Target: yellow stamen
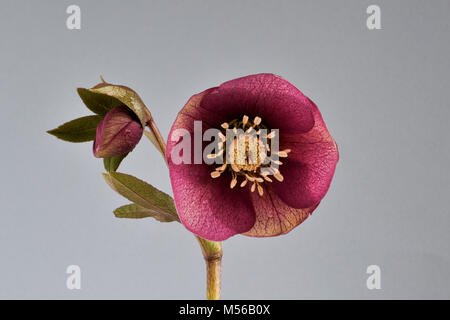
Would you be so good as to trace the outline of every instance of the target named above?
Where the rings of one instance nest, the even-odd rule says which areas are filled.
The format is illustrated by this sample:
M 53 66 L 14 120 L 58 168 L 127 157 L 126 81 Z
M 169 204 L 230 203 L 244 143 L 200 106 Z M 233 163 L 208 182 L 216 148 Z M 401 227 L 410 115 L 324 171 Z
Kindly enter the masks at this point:
M 230 188 L 233 189 L 236 185 L 237 184 L 237 180 L 236 176 L 233 176 L 233 177 L 230 184 Z
M 263 190 L 262 186 L 258 184 L 257 186 L 259 195 L 262 196 L 263 196 Z
M 263 178 L 257 177 L 255 179 L 256 182 L 262 183 L 264 181 Z
M 282 165 L 282 162 L 278 160 L 274 160 L 272 159 L 271 161 L 276 164 L 278 165 Z
M 212 178 L 216 178 L 220 176 L 221 174 L 221 172 L 217 171 L 212 171 L 210 174 Z
M 226 169 L 227 165 L 228 164 L 224 164 L 221 166 L 216 168 L 216 171 L 218 171 L 222 172 Z
M 247 175 L 246 174 L 246 178 L 250 181 L 252 182 L 255 181 L 255 178 L 251 176 Z
M 207 155 L 208 160 L 209 159 L 213 159 L 222 155 L 224 151 L 222 148 L 217 154 L 214 153 Z
M 290 149 L 284 149 L 286 150 L 278 151 L 277 155 L 278 153 L 279 157 L 288 157 L 288 153 L 292 152 L 291 151 Z
M 251 119 L 248 115 L 243 115 L 241 119 L 235 119 L 229 122 L 223 122 L 220 127 L 226 130 L 218 133 L 218 146 L 215 152 L 206 156 L 210 159 L 223 159 L 225 163 L 217 167 L 210 174 L 212 178 L 216 178 L 220 177 L 222 173 L 227 172 L 231 174 L 230 188 L 234 188 L 237 184 L 240 176 L 244 178 L 240 183 L 240 187 L 244 187 L 248 184 L 251 183 L 250 192 L 258 191 L 259 196 L 263 196 L 264 192 L 263 182 L 270 183 L 274 181 L 270 174 L 277 180 L 281 182 L 285 179 L 280 172 L 278 167 L 284 163 L 278 158 L 286 158 L 291 150 L 288 149 L 271 152 L 269 145 L 274 141 L 270 141 L 277 135 L 276 130 L 271 130 L 262 124 L 262 119 L 258 116 Z M 230 145 L 226 144 L 227 138 L 224 133 L 228 130 L 233 130 L 234 136 Z M 269 129 L 269 133 L 264 136 L 262 132 Z
M 244 115 L 242 120 L 244 128 L 247 123 L 249 119 L 249 117 L 245 115 Z
M 284 178 L 279 171 L 275 173 L 274 176 L 278 181 L 282 182 L 284 179 Z

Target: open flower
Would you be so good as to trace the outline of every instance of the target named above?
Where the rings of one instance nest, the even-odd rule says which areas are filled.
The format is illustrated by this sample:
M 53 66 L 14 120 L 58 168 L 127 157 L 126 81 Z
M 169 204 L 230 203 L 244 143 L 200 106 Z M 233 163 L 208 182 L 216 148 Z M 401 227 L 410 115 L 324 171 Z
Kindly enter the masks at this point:
M 258 74 L 232 80 L 191 97 L 178 115 L 170 132 L 166 152 L 176 207 L 180 218 L 185 227 L 198 236 L 209 240 L 220 241 L 237 234 L 259 237 L 274 236 L 287 233 L 302 222 L 313 212 L 327 192 L 333 176 L 338 158 L 337 146 L 328 131 L 317 106 L 294 86 L 280 77 L 270 74 Z M 179 141 L 171 138 L 178 129 L 182 129 L 194 136 L 196 132 L 194 121 L 202 121 L 202 133 L 211 128 L 219 129 L 221 139 L 219 152 L 209 154 L 208 158 L 223 158 L 223 165 L 203 163 L 180 163 L 172 158 L 172 152 Z M 264 137 L 240 139 L 240 134 L 234 137 L 231 144 L 225 147 L 225 137 L 228 130 L 243 132 L 268 132 Z M 279 150 L 270 150 L 270 140 L 277 138 L 279 142 Z M 259 154 L 268 150 L 268 157 L 257 157 L 256 161 L 249 161 L 252 155 Z M 230 150 L 241 162 L 227 162 Z M 253 153 L 248 147 L 251 143 L 254 147 Z M 242 143 L 244 149 L 234 148 Z
M 126 106 L 122 105 L 114 108 L 109 111 L 98 125 L 96 130 L 96 134 L 93 146 L 94 157 L 103 158 L 112 157 L 125 154 L 133 150 L 142 137 L 143 132 L 143 128 L 138 118 L 132 110 Z

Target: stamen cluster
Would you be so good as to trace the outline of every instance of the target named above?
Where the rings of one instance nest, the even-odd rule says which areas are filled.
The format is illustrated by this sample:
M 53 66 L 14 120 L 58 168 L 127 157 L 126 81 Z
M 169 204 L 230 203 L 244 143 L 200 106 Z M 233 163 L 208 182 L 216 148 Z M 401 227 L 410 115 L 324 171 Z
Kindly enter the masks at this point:
M 209 159 L 216 159 L 216 163 L 224 163 L 211 172 L 211 178 L 217 178 L 227 170 L 231 175 L 230 188 L 234 188 L 237 184 L 240 177 L 243 178 L 239 185 L 243 187 L 252 182 L 250 189 L 253 193 L 256 189 L 261 197 L 264 193 L 262 185 L 263 181 L 272 182 L 271 175 L 281 183 L 284 179 L 278 168 L 282 163 L 278 158 L 286 158 L 291 150 L 287 149 L 282 151 L 278 151 L 278 145 L 274 148 L 273 140 L 276 138 L 277 131 L 268 129 L 262 122 L 262 119 L 258 116 L 251 120 L 245 114 L 242 119 L 236 119 L 221 124 L 222 131 L 219 133 L 218 152 L 207 155 Z

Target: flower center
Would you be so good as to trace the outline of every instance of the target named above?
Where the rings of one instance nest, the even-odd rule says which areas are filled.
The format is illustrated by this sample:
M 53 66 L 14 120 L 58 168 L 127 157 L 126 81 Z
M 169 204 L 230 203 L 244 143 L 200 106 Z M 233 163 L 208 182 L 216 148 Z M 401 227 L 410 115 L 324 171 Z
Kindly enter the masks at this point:
M 276 137 L 276 131 L 272 130 L 269 132 L 268 128 L 263 124 L 261 117 L 256 117 L 251 121 L 248 116 L 244 115 L 242 119 L 235 119 L 229 122 L 225 122 L 221 126 L 223 130 L 219 135 L 221 141 L 218 144 L 218 152 L 207 155 L 209 159 L 221 158 L 223 164 L 211 172 L 211 177 L 216 178 L 226 171 L 230 173 L 231 177 L 230 188 L 234 188 L 240 179 L 240 186 L 243 187 L 248 183 L 252 183 L 251 192 L 257 190 L 261 197 L 263 193 L 262 183 L 266 182 L 272 182 L 271 175 L 280 182 L 284 180 L 279 170 L 279 166 L 283 163 L 278 159 L 286 157 L 291 150 L 287 149 L 282 151 L 277 151 L 278 144 L 273 148 Z

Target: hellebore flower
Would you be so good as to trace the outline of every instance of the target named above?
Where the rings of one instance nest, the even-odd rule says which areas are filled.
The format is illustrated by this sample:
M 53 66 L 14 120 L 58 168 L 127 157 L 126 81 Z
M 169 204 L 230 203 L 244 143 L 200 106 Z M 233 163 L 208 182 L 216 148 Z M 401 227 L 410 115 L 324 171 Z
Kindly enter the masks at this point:
M 95 157 L 100 158 L 107 158 L 125 154 L 133 150 L 142 137 L 143 132 L 143 128 L 138 118 L 132 110 L 126 106 L 122 105 L 114 108 L 109 111 L 98 125 L 96 130 L 96 134 L 93 146 L 93 152 Z
M 171 129 L 166 152 L 176 207 L 181 221 L 188 230 L 205 239 L 216 241 L 224 240 L 233 235 L 241 233 L 248 236 L 263 237 L 285 234 L 301 223 L 313 212 L 327 192 L 333 176 L 338 159 L 338 149 L 328 130 L 316 105 L 293 85 L 280 77 L 272 74 L 256 74 L 232 80 L 193 96 L 189 100 L 179 113 Z M 173 161 L 171 154 L 178 141 L 170 138 L 177 129 L 182 129 L 194 136 L 194 120 L 202 122 L 202 131 L 212 128 L 222 130 L 221 138 L 227 129 L 241 129 L 245 131 L 269 129 L 268 139 L 274 138 L 276 131 L 279 136 L 279 151 L 275 153 L 282 161 L 274 160 L 280 167 L 271 171 L 272 176 L 263 172 L 264 167 L 261 161 L 250 165 L 247 160 L 238 164 L 229 164 L 224 160 L 223 165 L 219 167 L 215 164 L 180 163 Z M 224 157 L 223 149 L 217 154 L 210 154 L 207 158 Z M 236 156 L 249 157 L 249 153 L 245 152 Z M 257 140 L 255 146 L 261 146 L 264 142 Z

